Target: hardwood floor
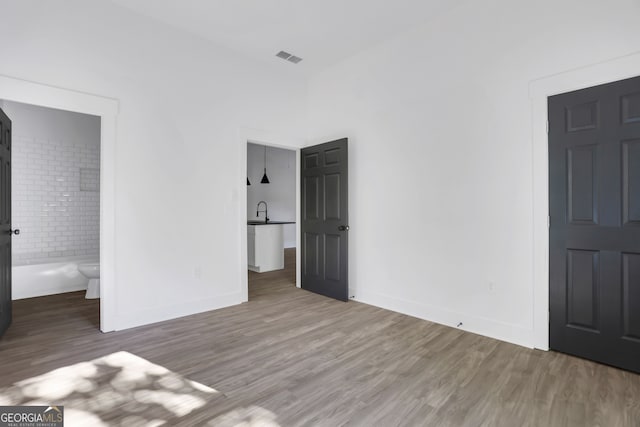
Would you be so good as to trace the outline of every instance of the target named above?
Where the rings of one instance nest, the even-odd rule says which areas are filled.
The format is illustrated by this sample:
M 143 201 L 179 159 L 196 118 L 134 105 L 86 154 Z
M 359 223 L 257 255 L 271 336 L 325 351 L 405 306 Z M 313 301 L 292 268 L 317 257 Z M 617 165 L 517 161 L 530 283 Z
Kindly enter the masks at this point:
M 287 250 L 285 271 L 250 275 L 250 301 L 246 304 L 106 335 L 98 332 L 98 302 L 84 300 L 81 292 L 14 302 L 14 323 L 0 342 L 0 387 L 61 367 L 101 357 L 123 349 L 221 392 L 225 395 L 171 424 L 192 425 L 247 425 L 296 426 L 300 425 L 425 426 L 640 426 L 640 375 L 556 353 L 531 350 L 356 302 L 339 302 L 295 288 L 295 252 Z

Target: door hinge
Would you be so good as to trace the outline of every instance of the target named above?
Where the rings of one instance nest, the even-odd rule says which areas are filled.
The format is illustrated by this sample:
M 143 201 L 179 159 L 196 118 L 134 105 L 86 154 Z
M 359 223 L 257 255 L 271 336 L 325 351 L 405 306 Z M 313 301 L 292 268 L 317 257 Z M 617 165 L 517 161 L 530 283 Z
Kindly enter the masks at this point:
M 549 230 L 550 228 L 550 217 L 548 214 L 547 221 L 547 226 Z
M 549 134 L 549 122 L 547 119 L 546 124 L 546 133 Z

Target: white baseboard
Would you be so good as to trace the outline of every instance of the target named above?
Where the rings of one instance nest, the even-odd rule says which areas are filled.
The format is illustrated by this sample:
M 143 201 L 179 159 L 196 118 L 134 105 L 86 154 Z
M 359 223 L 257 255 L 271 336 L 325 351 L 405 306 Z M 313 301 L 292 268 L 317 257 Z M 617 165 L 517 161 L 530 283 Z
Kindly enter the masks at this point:
M 518 325 L 509 324 L 466 314 L 446 310 L 439 307 L 401 299 L 372 292 L 356 291 L 354 300 L 360 302 L 411 316 L 436 323 L 456 328 L 458 324 L 462 323 L 459 329 L 529 348 L 534 348 L 534 331 Z
M 115 330 L 122 330 L 150 324 L 214 310 L 242 303 L 242 296 L 240 292 L 203 299 L 199 299 L 175 305 L 139 310 L 134 312 L 118 313 L 116 317 L 116 326 Z

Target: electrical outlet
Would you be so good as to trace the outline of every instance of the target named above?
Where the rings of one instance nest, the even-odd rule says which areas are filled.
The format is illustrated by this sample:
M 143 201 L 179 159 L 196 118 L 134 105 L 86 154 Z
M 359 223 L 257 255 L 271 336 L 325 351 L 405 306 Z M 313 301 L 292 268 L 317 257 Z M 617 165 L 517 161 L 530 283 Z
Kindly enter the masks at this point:
M 495 293 L 496 289 L 496 285 L 495 282 L 489 280 L 488 287 L 489 292 L 494 293 Z

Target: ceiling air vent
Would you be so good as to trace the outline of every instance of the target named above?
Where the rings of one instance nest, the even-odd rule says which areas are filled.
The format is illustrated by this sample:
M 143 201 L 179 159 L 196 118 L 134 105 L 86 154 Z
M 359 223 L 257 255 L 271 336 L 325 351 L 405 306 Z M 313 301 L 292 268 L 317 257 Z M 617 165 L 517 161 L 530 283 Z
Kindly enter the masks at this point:
M 301 58 L 293 55 L 289 53 L 284 51 L 281 51 L 275 55 L 280 58 L 296 64 L 303 60 Z

